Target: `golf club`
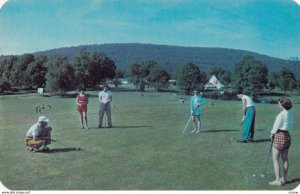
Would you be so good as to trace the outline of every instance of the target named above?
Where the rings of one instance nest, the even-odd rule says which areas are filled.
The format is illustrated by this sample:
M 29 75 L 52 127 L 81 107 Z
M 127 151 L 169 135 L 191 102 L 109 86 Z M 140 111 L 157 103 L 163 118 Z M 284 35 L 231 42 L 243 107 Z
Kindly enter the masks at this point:
M 82 149 L 80 147 L 76 148 L 78 147 L 72 147 L 58 141 L 53 139 L 50 140 L 56 143 L 66 147 L 66 148 L 73 149 L 79 151 Z
M 192 119 L 192 116 L 190 116 L 186 125 L 183 131 L 184 134 L 187 127 Z
M 268 155 L 268 156 L 265 168 L 264 173 L 265 174 L 261 174 L 261 177 L 264 177 L 266 174 L 269 161 L 270 156 L 271 154 L 273 142 L 273 140 L 272 140 L 270 148 Z
M 192 113 L 192 115 L 190 116 L 188 121 L 183 131 L 184 134 L 185 132 L 185 131 L 189 124 L 192 119 L 193 115 L 194 114 L 196 110 L 199 106 L 196 106 Z
M 238 130 L 237 134 L 238 132 L 237 136 L 239 136 L 240 132 L 241 129 L 241 131 L 243 131 L 243 127 L 244 121 L 242 121 L 240 127 L 239 127 L 240 130 L 239 130 Z M 231 140 L 236 140 L 239 138 L 233 137 L 232 136 Z

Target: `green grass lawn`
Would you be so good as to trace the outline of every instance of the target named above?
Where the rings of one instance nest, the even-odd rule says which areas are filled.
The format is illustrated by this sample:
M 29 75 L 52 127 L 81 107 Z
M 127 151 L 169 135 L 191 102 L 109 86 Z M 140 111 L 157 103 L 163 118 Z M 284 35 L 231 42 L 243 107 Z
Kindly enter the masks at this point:
M 98 108 L 97 92 L 87 92 L 91 95 L 88 108 L 89 130 L 79 130 L 79 120 L 74 98 L 50 97 L 31 96 L 23 97 L 12 96 L 0 98 L 0 120 L 1 124 L 0 137 L 0 181 L 11 190 L 292 190 L 300 184 L 300 169 L 299 165 L 300 157 L 300 124 L 299 120 L 300 102 L 300 97 L 293 97 L 295 121 L 294 130 L 292 134 L 292 144 L 289 155 L 290 163 L 289 178 L 295 181 L 281 187 L 269 186 L 267 182 L 275 180 L 271 159 L 265 177 L 260 177 L 264 172 L 271 141 L 265 141 L 269 137 L 272 126 L 279 109 L 277 105 L 263 104 L 257 104 L 257 114 L 255 136 L 259 143 L 241 144 L 232 139 L 238 139 L 241 134 L 240 123 L 242 111 L 240 101 L 222 101 L 209 99 L 203 110 L 202 123 L 202 132 L 198 135 L 190 133 L 192 124 L 183 135 L 182 131 L 189 117 L 188 95 L 185 104 L 178 103 L 178 96 L 171 93 L 163 93 L 147 92 L 143 93 L 137 92 L 113 92 L 112 112 L 113 128 L 98 129 Z M 38 116 L 35 112 L 35 105 L 50 104 L 53 108 L 44 112 L 50 119 L 49 123 L 53 128 L 52 138 L 72 146 L 81 147 L 82 151 L 57 152 L 63 147 L 53 142 L 49 147 L 57 151 L 46 153 L 31 153 L 27 151 L 24 142 L 24 137 L 27 131 L 36 121 Z

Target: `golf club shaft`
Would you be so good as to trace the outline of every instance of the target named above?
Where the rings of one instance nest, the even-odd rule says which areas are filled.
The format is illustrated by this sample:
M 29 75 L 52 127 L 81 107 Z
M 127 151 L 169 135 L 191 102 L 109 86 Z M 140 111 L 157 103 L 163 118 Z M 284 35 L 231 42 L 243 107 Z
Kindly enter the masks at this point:
M 185 132 L 185 131 L 187 128 L 192 118 L 192 117 L 191 115 L 183 131 L 184 134 Z
M 58 144 L 59 144 L 68 148 L 72 148 L 76 149 L 76 147 L 72 147 L 68 145 L 64 144 L 53 139 L 50 140 Z
M 198 107 L 197 105 L 196 107 L 193 111 L 192 114 L 189 119 L 183 131 L 184 134 L 185 132 L 185 131 L 187 128 L 189 124 L 192 119 L 193 116 L 195 112 Z
M 267 169 L 268 165 L 270 156 L 271 154 L 273 142 L 273 140 L 272 140 L 270 148 L 268 155 L 268 156 L 265 169 L 264 174 L 265 176 Z

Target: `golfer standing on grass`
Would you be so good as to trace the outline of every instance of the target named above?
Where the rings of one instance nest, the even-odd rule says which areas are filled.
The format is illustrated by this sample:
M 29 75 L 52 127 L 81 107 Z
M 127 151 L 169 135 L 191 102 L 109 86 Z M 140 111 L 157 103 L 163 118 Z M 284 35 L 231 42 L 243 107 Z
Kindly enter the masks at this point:
M 110 103 L 112 100 L 112 94 L 110 90 L 109 92 L 109 88 L 106 84 L 101 92 L 99 92 L 99 100 L 100 104 L 99 117 L 99 123 L 98 128 L 102 128 L 103 118 L 105 112 L 107 117 L 108 123 L 108 128 L 110 128 L 112 127 L 111 114 L 111 108 Z
M 243 104 L 242 108 L 243 112 L 242 122 L 243 126 L 243 133 L 241 139 L 237 141 L 243 143 L 248 143 L 253 141 L 254 134 L 254 130 L 256 113 L 255 105 L 251 97 L 248 96 L 243 94 L 239 94 L 238 93 L 237 98 L 241 99 Z
M 288 180 L 287 176 L 289 164 L 288 159 L 288 154 L 289 148 L 291 144 L 291 138 L 289 132 L 292 128 L 293 122 L 293 116 L 291 112 L 288 111 L 292 108 L 292 102 L 287 98 L 282 98 L 278 100 L 278 104 L 281 111 L 277 116 L 275 121 L 273 125 L 273 128 L 271 132 L 271 138 L 273 142 L 272 153 L 273 163 L 276 179 L 273 181 L 268 183 L 271 185 L 275 185 L 280 186 L 288 182 Z M 282 162 L 283 168 L 282 177 L 280 177 L 280 174 L 279 159 L 281 157 L 283 164 Z
M 201 95 L 198 89 L 194 89 L 194 94 L 191 98 L 190 101 L 191 115 L 193 118 L 194 130 L 190 132 L 194 132 L 199 133 L 201 128 L 201 117 L 200 119 L 201 111 L 201 107 L 206 103 L 206 99 Z
M 25 144 L 29 147 L 27 147 L 29 151 L 33 152 L 45 150 L 46 151 L 48 151 L 50 149 L 46 146 L 50 144 L 51 144 L 51 134 L 52 128 L 48 126 L 48 123 L 49 119 L 45 116 L 41 116 L 38 118 L 38 122 L 33 125 L 28 131 L 26 135 L 25 142 Z
M 80 129 L 84 129 L 82 128 L 88 129 L 87 120 L 87 109 L 88 99 L 88 95 L 84 93 L 85 91 L 85 89 L 84 88 L 80 88 L 80 92 L 78 96 L 77 94 L 76 102 L 77 106 L 77 111 L 79 112 L 80 116 Z

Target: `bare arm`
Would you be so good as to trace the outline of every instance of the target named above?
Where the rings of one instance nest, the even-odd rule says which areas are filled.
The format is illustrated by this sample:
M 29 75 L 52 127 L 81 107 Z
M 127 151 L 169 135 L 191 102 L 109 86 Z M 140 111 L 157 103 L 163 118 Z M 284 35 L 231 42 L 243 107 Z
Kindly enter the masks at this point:
M 243 115 L 245 115 L 245 111 L 246 109 L 247 103 L 245 99 L 241 100 L 243 101 L 243 107 L 242 105 Z

